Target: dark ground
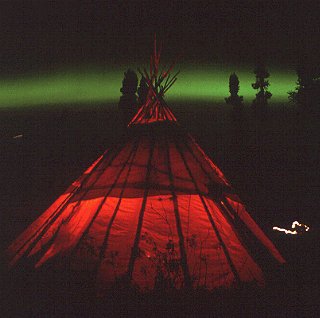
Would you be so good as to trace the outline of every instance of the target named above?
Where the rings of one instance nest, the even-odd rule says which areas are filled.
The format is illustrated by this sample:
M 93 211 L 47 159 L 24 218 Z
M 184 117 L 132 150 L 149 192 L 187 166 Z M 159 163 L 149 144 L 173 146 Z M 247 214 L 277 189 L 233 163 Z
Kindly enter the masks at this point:
M 118 292 L 113 298 L 97 301 L 87 295 L 69 293 L 68 288 L 57 290 L 53 281 L 59 280 L 59 273 L 50 277 L 50 283 L 27 272 L 11 274 L 4 271 L 4 280 L 2 317 L 50 317 L 91 316 L 95 314 L 132 314 L 177 316 L 187 313 L 191 316 L 210 315 L 250 317 L 260 316 L 317 317 L 319 296 L 319 256 L 320 160 L 320 135 L 319 114 L 304 114 L 289 106 L 273 105 L 263 119 L 255 119 L 247 106 L 241 120 L 233 121 L 230 107 L 223 105 L 187 105 L 180 103 L 172 107 L 181 124 L 189 130 L 209 156 L 216 162 L 240 194 L 251 214 L 276 244 L 289 263 L 274 276 L 264 291 L 245 287 L 234 291 L 219 291 L 214 293 L 198 292 L 191 295 L 179 294 L 142 296 L 133 292 Z M 67 106 L 43 109 L 0 110 L 0 145 L 1 153 L 0 170 L 1 252 L 27 226 L 49 206 L 51 202 L 97 158 L 121 133 L 121 125 L 115 108 L 102 106 L 91 108 Z M 310 232 L 300 236 L 287 236 L 272 231 L 272 225 L 289 228 L 295 219 L 310 226 Z M 22 138 L 12 139 L 22 133 Z

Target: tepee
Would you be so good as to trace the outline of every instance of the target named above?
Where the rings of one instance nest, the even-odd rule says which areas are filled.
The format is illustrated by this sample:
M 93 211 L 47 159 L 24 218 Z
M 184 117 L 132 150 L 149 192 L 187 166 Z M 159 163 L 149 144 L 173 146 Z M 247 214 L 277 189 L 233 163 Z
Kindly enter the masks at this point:
M 124 281 L 144 291 L 160 288 L 206 288 L 210 290 L 220 287 L 233 286 L 243 282 L 255 282 L 260 285 L 264 283 L 265 264 L 277 264 L 286 262 L 277 249 L 251 217 L 225 176 L 203 151 L 190 134 L 180 127 L 174 115 L 164 100 L 163 95 L 176 80 L 176 76 L 170 76 L 171 67 L 166 71 L 158 71 L 160 53 L 154 48 L 149 75 L 145 70 L 141 73 L 147 81 L 149 88 L 148 98 L 128 125 L 128 133 L 125 139 L 106 151 L 33 223 L 8 247 L 9 266 L 26 261 L 37 268 L 47 263 L 67 262 L 73 270 L 86 271 L 95 281 L 97 289 L 101 291 L 109 288 L 117 282 Z

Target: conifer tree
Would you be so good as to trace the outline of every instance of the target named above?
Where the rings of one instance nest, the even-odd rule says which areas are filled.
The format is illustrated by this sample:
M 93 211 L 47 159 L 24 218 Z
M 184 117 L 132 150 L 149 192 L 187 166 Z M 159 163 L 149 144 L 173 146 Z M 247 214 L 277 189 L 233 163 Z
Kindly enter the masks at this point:
M 119 90 L 122 94 L 118 106 L 122 116 L 123 125 L 126 126 L 134 116 L 137 110 L 137 94 L 136 96 L 137 91 L 138 79 L 136 74 L 133 70 L 129 69 L 124 73 L 124 78 L 122 82 L 122 88 Z
M 297 85 L 294 91 L 287 92 L 289 94 L 288 98 L 297 105 L 303 108 L 309 108 L 313 106 L 318 102 L 320 95 L 320 69 L 316 67 L 301 65 L 297 67 L 296 71 L 298 78 L 296 83 Z
M 258 91 L 252 105 L 255 107 L 262 109 L 267 106 L 268 100 L 269 99 L 270 99 L 272 95 L 268 90 L 269 82 L 267 79 L 270 75 L 266 68 L 263 64 L 259 63 L 255 69 L 254 71 L 256 78 L 256 82 L 252 83 L 252 87 Z
M 232 73 L 229 78 L 229 88 L 230 96 L 226 98 L 225 99 L 226 103 L 232 105 L 236 111 L 236 109 L 242 109 L 243 105 L 243 96 L 239 96 L 238 94 L 239 90 L 239 81 L 238 76 L 234 73 Z
M 142 76 L 140 82 L 138 89 L 138 99 L 139 105 L 143 105 L 146 101 L 149 89 L 147 83 L 147 82 L 144 76 Z

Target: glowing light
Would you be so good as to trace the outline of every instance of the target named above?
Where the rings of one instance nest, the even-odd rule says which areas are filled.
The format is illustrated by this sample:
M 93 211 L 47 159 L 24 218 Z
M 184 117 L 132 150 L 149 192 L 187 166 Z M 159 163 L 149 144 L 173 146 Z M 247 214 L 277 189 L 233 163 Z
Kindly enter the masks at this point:
M 16 139 L 24 137 L 22 136 L 24 135 L 20 134 L 12 137 L 14 138 L 12 139 Z
M 112 70 L 106 72 L 92 71 L 78 71 L 60 72 L 49 74 L 44 74 L 36 76 L 26 76 L 14 79 L 5 80 L 3 79 L 0 80 L 0 102 L 1 108 L 9 107 L 36 106 L 64 104 L 93 104 L 105 102 L 116 102 L 119 98 L 119 88 L 121 84 L 123 73 L 120 68 L 119 72 Z
M 240 81 L 240 86 L 239 95 L 243 95 L 245 104 L 251 103 L 256 93 L 251 84 L 255 81 L 255 77 L 253 73 L 253 67 L 249 66 L 217 65 L 201 65 L 193 68 L 186 66 L 186 68 L 181 68 L 181 73 L 172 90 L 168 92 L 168 96 L 174 100 L 197 100 L 221 102 L 225 104 L 224 98 L 229 96 L 229 77 L 232 72 L 236 72 Z M 269 103 L 278 102 L 288 102 L 288 92 L 294 88 L 297 77 L 293 70 L 290 71 L 273 68 L 269 68 L 270 76 L 270 91 L 273 95 Z
M 295 230 L 293 231 L 282 228 L 277 227 L 273 227 L 273 230 L 281 232 L 285 232 L 283 233 L 288 234 L 296 235 L 297 233 L 297 231 Z
M 129 68 L 138 69 L 135 65 L 92 68 L 88 69 L 80 68 L 76 71 L 67 70 L 53 73 L 28 76 L 12 79 L 0 79 L 0 108 L 12 107 L 54 105 L 61 104 L 82 104 L 89 105 L 109 102 L 116 105 L 120 96 L 120 89 L 124 71 Z M 245 103 L 250 104 L 256 93 L 250 85 L 255 79 L 252 66 L 241 67 L 237 66 L 212 64 L 192 66 L 186 65 L 180 65 L 181 72 L 175 85 L 166 95 L 168 101 L 204 101 L 217 102 L 225 104 L 224 98 L 229 95 L 229 77 L 231 72 L 236 72 L 240 81 L 240 89 L 239 94 L 244 96 Z M 269 103 L 288 102 L 287 92 L 294 89 L 296 80 L 296 75 L 294 71 L 283 70 L 270 68 L 270 90 L 273 95 Z
M 297 222 L 299 221 L 294 221 L 291 226 L 292 230 L 276 227 L 277 226 L 273 227 L 274 232 L 275 231 L 284 232 L 285 234 L 289 234 L 294 235 L 301 234 L 304 232 L 308 232 L 310 228 L 310 227 L 304 224 Z

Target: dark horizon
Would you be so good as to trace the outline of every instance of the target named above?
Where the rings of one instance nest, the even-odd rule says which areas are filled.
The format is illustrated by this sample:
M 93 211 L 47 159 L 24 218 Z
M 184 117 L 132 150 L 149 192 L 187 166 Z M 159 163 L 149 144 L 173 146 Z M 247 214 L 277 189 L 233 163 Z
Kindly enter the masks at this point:
M 312 9 L 308 3 L 272 4 L 265 4 L 261 2 L 244 2 L 233 4 L 218 1 L 210 2 L 197 1 L 197 4 L 188 2 L 168 4 L 164 2 L 150 5 L 136 0 L 130 3 L 116 4 L 112 2 L 81 2 L 68 1 L 63 3 L 38 2 L 6 1 L 1 3 L 1 20 L 0 75 L 13 74 L 21 74 L 35 70 L 48 70 L 72 66 L 91 64 L 104 64 L 135 63 L 148 59 L 152 47 L 153 37 L 155 32 L 164 46 L 164 55 L 171 59 L 182 53 L 182 61 L 187 64 L 208 63 L 254 63 L 258 58 L 268 63 L 293 67 L 301 59 L 318 59 L 319 27 L 318 19 L 319 5 Z

